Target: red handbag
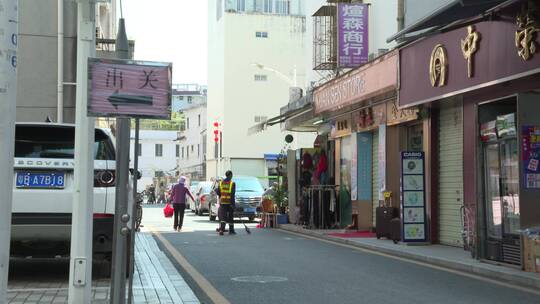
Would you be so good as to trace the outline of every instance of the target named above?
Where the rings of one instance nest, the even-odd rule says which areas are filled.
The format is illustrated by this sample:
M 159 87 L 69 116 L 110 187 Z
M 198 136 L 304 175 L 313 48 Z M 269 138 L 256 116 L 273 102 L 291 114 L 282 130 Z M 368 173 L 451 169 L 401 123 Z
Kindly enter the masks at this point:
M 164 214 L 165 217 L 168 218 L 172 217 L 174 213 L 174 210 L 172 206 L 170 205 L 172 204 L 167 203 L 163 210 Z

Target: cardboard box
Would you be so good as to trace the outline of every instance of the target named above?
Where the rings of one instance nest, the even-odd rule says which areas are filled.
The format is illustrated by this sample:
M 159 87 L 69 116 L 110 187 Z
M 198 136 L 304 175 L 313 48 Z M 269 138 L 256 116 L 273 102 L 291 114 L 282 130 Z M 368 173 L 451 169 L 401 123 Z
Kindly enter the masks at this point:
M 523 267 L 525 271 L 531 272 L 535 272 L 540 273 L 540 240 L 531 239 L 523 236 L 523 254 L 524 260 Z

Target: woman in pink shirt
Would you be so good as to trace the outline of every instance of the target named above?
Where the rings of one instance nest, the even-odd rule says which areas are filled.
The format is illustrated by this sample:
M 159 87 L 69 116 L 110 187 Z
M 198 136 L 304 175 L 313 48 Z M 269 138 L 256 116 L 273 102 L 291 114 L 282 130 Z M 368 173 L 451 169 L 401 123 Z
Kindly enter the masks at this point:
M 172 200 L 174 211 L 174 224 L 173 229 L 176 231 L 180 231 L 183 225 L 183 221 L 186 205 L 186 199 L 188 194 L 194 202 L 194 199 L 188 188 L 185 186 L 185 182 L 186 178 L 182 176 L 179 179 L 179 183 L 173 186 L 172 193 Z

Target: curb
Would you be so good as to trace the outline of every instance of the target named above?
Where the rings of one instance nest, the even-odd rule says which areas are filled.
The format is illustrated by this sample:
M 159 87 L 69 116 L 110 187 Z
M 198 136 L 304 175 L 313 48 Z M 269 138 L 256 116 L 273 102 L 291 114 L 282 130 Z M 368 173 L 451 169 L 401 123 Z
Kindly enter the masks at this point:
M 494 265 L 486 264 L 471 258 L 471 262 L 476 262 L 469 264 L 436 257 L 423 255 L 395 250 L 388 248 L 359 243 L 346 239 L 330 236 L 313 231 L 307 230 L 302 228 L 280 225 L 278 229 L 282 230 L 310 236 L 331 242 L 338 243 L 386 254 L 397 257 L 428 264 L 452 270 L 479 276 L 503 283 L 509 283 L 518 287 L 525 288 L 530 288 L 536 290 L 540 290 L 540 275 L 532 273 L 516 270 L 502 266 L 494 266 L 501 269 L 493 269 Z

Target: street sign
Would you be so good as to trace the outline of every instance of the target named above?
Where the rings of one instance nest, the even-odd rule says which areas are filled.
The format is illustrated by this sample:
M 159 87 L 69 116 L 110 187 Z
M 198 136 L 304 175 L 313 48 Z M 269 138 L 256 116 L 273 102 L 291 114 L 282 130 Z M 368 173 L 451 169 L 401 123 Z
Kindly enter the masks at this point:
M 99 117 L 129 117 L 159 119 L 171 119 L 172 80 L 172 63 L 140 61 L 117 59 L 89 58 L 88 63 L 88 115 Z

